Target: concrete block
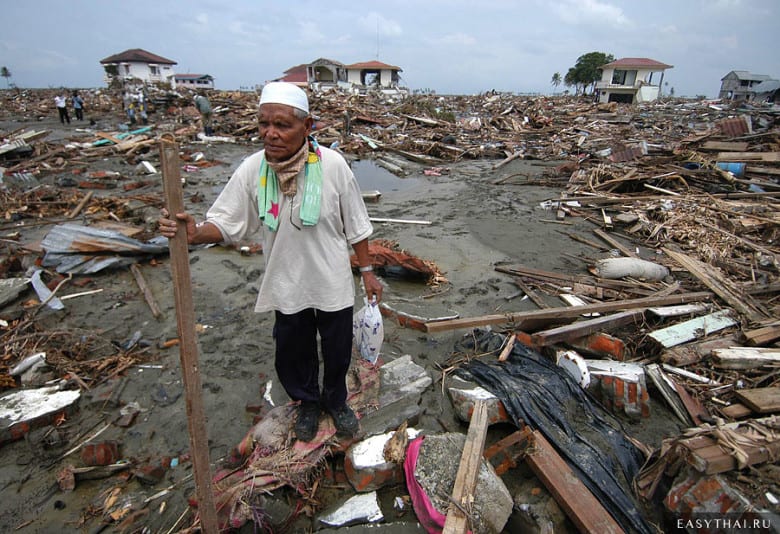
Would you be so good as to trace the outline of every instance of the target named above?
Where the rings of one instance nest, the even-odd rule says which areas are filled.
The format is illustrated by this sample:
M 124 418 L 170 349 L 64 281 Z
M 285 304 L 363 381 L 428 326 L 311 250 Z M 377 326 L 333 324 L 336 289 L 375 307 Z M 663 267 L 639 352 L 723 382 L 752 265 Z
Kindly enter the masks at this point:
M 460 419 L 465 422 L 469 422 L 475 405 L 478 400 L 483 400 L 487 403 L 488 419 L 488 424 L 505 423 L 512 422 L 510 417 L 507 413 L 502 401 L 485 389 L 475 383 L 464 380 L 458 377 L 449 377 L 447 383 L 447 390 L 456 415 Z
M 424 368 L 413 362 L 410 355 L 405 355 L 387 363 L 380 367 L 380 378 L 381 388 L 379 401 L 380 409 L 405 397 L 421 395 L 433 382 L 431 378 L 427 373 Z
M 621 412 L 631 417 L 649 417 L 649 395 L 647 389 L 644 367 L 638 364 L 605 360 L 585 360 L 590 371 L 591 383 L 588 389 L 608 410 L 615 412 Z
M 351 446 L 345 454 L 344 467 L 348 480 L 355 490 L 359 492 L 373 491 L 388 485 L 400 484 L 404 480 L 403 465 L 386 461 L 383 455 L 384 447 L 396 432 L 389 432 L 384 434 L 369 437 Z M 409 428 L 406 430 L 409 441 L 419 435 L 417 430 Z
M 447 433 L 438 435 L 427 435 L 422 443 L 414 470 L 414 477 L 437 511 L 446 516 L 449 503 L 448 498 L 452 493 L 466 439 L 465 434 L 455 433 Z M 471 525 L 473 534 L 502 532 L 513 508 L 513 499 L 504 483 L 484 458 L 480 466 L 476 487 L 473 493 L 474 501 L 471 509 L 473 521 Z
M 730 486 L 727 479 L 719 475 L 710 476 L 702 475 L 692 470 L 685 470 L 678 477 L 664 499 L 664 506 L 669 516 L 669 525 L 679 531 L 686 531 L 691 533 L 706 532 L 710 534 L 725 534 L 738 531 L 743 532 L 775 532 L 771 525 L 779 523 L 778 515 L 768 511 L 757 509 L 737 488 Z
M 20 390 L 0 398 L 0 443 L 19 439 L 34 429 L 42 427 L 55 422 L 57 418 L 69 415 L 76 410 L 81 395 L 79 390 L 67 390 L 59 391 L 57 386 L 27 390 Z

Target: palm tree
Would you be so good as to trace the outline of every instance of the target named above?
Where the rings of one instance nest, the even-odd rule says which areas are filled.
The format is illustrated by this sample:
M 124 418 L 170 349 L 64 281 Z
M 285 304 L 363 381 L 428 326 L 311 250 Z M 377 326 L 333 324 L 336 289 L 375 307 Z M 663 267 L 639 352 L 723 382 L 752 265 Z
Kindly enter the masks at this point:
M 0 76 L 4 77 L 6 80 L 7 85 L 10 89 L 10 85 L 9 80 L 12 75 L 8 68 L 4 65 L 0 70 Z
M 555 72 L 552 77 L 550 82 L 552 86 L 556 89 L 562 83 L 562 79 L 560 74 L 559 72 Z M 554 93 L 555 95 L 555 91 L 554 89 Z

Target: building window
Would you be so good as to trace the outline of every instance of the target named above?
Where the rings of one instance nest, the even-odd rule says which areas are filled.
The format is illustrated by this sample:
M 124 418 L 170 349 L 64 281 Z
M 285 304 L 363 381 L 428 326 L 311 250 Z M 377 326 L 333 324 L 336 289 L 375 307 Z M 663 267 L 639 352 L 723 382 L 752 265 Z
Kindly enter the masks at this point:
M 625 70 L 615 70 L 613 74 L 612 81 L 611 83 L 617 85 L 625 85 L 626 75 L 627 74 Z
M 150 73 L 151 75 L 155 76 L 159 75 L 159 70 L 158 66 L 154 65 L 149 65 Z

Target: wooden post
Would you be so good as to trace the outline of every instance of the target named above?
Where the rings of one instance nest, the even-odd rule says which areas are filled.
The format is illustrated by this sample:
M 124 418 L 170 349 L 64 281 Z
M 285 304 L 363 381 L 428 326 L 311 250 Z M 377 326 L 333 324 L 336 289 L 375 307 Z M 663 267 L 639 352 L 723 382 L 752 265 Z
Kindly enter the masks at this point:
M 196 340 L 195 319 L 192 297 L 186 229 L 184 223 L 180 222 L 175 236 L 169 242 L 179 337 L 181 341 L 180 346 L 180 360 L 185 391 L 187 418 L 201 525 L 204 534 L 217 534 L 219 530 L 215 503 L 213 495 L 207 433 L 202 398 L 202 388 L 199 370 L 198 351 Z M 178 145 L 171 135 L 164 135 L 160 142 L 160 148 L 165 204 L 170 214 L 184 212 L 184 207 L 179 164 Z
M 479 472 L 482 464 L 484 447 L 488 425 L 487 406 L 485 400 L 478 400 L 474 407 L 469 428 L 453 490 L 452 501 L 449 507 L 443 529 L 443 534 L 465 534 L 468 530 L 468 518 L 464 511 L 472 502 Z
M 151 291 L 142 274 L 140 269 L 137 264 L 131 264 L 130 269 L 135 279 L 137 284 L 141 290 L 155 318 L 159 319 L 162 314 Z

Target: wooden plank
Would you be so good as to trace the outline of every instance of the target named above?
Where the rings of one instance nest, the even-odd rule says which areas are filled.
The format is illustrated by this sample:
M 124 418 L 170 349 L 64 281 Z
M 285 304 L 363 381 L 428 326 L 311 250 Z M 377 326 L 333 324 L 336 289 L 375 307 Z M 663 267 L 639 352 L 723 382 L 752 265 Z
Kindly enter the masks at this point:
M 526 461 L 537 476 L 554 497 L 557 502 L 581 533 L 594 534 L 616 534 L 625 532 L 615 520 L 558 454 L 552 446 L 539 431 L 534 431 L 532 445 L 526 455 Z
M 745 336 L 747 345 L 752 346 L 758 346 L 765 345 L 780 338 L 780 325 L 774 325 L 743 332 Z
M 725 349 L 714 349 L 712 352 L 712 358 L 716 367 L 724 369 L 751 369 L 758 368 L 763 366 L 780 364 L 780 350 L 776 349 L 756 347 L 732 347 Z
M 629 324 L 636 324 L 642 322 L 644 315 L 643 310 L 631 310 L 596 318 L 576 322 L 572 324 L 550 329 L 532 334 L 531 339 L 533 344 L 540 347 L 552 345 L 559 342 L 575 339 L 597 332 L 609 331 L 616 328 Z
M 443 534 L 465 534 L 468 530 L 468 517 L 463 511 L 469 509 L 474 499 L 474 492 L 478 476 L 483 460 L 483 454 L 488 424 L 487 402 L 481 399 L 476 401 L 473 411 L 455 482 L 451 499 L 443 529 Z
M 648 307 L 680 304 L 707 300 L 713 296 L 711 292 L 694 292 L 658 297 L 647 297 L 620 301 L 589 304 L 584 306 L 559 307 L 530 311 L 487 315 L 479 317 L 463 318 L 425 323 L 426 332 L 437 332 L 455 329 L 506 323 L 516 323 L 528 320 L 548 319 L 552 320 L 570 317 L 577 317 L 584 314 L 599 312 L 610 312 L 644 308 Z
M 130 269 L 135 279 L 137 284 L 141 290 L 147 303 L 149 306 L 155 318 L 161 318 L 162 313 L 151 291 L 142 274 L 140 269 L 137 264 L 131 264 Z
M 91 199 L 94 193 L 93 191 L 89 191 L 81 200 L 75 208 L 71 212 L 67 213 L 65 218 L 72 219 L 81 212 L 81 211 Z
M 721 161 L 758 161 L 773 162 L 780 161 L 780 152 L 719 152 L 716 158 Z
M 724 451 L 714 439 L 708 438 L 709 444 L 690 450 L 689 461 L 692 466 L 702 473 L 710 475 L 722 473 L 735 470 L 739 468 L 736 458 Z M 741 445 L 741 449 L 747 454 L 746 464 L 750 466 L 771 461 L 780 453 L 780 439 L 767 443 L 762 443 Z
M 113 135 L 103 132 L 96 132 L 96 136 L 109 141 L 117 145 L 121 143 L 122 141 L 118 138 L 113 136 Z
M 670 379 L 657 364 L 651 364 L 646 366 L 646 373 L 650 378 L 663 398 L 672 411 L 680 420 L 684 424 L 688 426 L 692 426 L 692 420 L 688 411 L 678 394 L 675 382 Z
M 691 342 L 684 345 L 675 347 L 663 352 L 660 358 L 662 362 L 677 366 L 683 366 L 695 363 L 706 357 L 709 357 L 714 349 L 722 349 L 734 346 L 739 345 L 735 335 L 729 334 L 714 339 L 698 342 Z
M 713 141 L 707 141 L 700 147 L 702 150 L 713 151 L 745 152 L 749 149 L 749 142 L 735 142 Z
M 701 338 L 713 333 L 735 325 L 738 323 L 732 316 L 732 311 L 728 309 L 724 309 L 702 317 L 698 317 L 693 319 L 651 332 L 648 337 L 656 342 L 660 346 L 664 348 L 668 348 Z
M 752 165 L 746 165 L 746 173 L 767 174 L 780 176 L 780 168 L 765 167 Z
M 199 514 L 203 533 L 218 533 L 219 528 L 213 491 L 210 464 L 208 439 L 202 395 L 202 389 L 198 359 L 197 335 L 189 266 L 189 255 L 186 228 L 185 224 L 179 220 L 176 237 L 169 239 L 169 244 L 178 329 L 180 340 L 180 361 L 183 381 L 185 387 L 186 409 Z M 179 158 L 179 147 L 171 135 L 165 135 L 160 141 L 160 158 L 162 166 L 164 196 L 167 211 L 172 214 L 185 212 L 184 207 Z
M 722 415 L 735 419 L 739 419 L 747 417 L 754 413 L 752 410 L 746 406 L 740 403 L 735 403 L 725 407 L 724 407 L 719 410 Z
M 661 319 L 706 312 L 712 308 L 711 304 L 703 303 L 695 303 L 693 304 L 689 304 L 674 306 L 648 308 L 647 311 L 652 314 Z
M 780 411 L 780 387 L 766 387 L 764 388 L 758 388 L 737 390 L 736 395 L 743 404 L 759 414 L 772 413 Z
M 610 236 L 606 233 L 598 229 L 594 229 L 593 231 L 595 235 L 596 235 L 609 244 L 613 247 L 619 250 L 624 256 L 629 257 L 639 257 L 636 253 L 625 246 Z
M 664 247 L 662 251 L 691 273 L 728 304 L 742 315 L 752 320 L 760 320 L 767 314 L 761 310 L 751 297 L 738 289 L 734 284 L 723 278 L 715 268 L 688 256 L 683 253 Z

